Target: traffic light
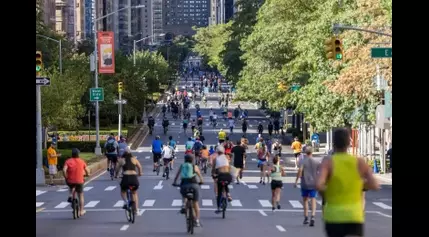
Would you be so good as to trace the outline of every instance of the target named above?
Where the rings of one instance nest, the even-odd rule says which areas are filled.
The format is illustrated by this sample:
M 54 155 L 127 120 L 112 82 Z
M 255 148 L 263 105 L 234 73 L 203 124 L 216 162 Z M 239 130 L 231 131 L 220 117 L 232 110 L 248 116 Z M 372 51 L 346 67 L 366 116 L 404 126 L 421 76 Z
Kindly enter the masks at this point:
M 325 41 L 325 50 L 327 59 L 334 59 L 335 44 L 335 40 L 337 40 L 333 37 Z
M 343 48 L 342 41 L 338 38 L 336 38 L 334 42 L 335 48 L 335 59 L 338 60 L 342 60 L 343 58 Z
M 122 93 L 123 89 L 123 82 L 118 82 L 118 92 L 121 93 Z
M 36 75 L 39 75 L 43 68 L 42 53 L 41 51 L 36 51 Z
M 278 84 L 278 90 L 285 91 L 286 89 L 286 87 L 283 82 L 278 82 L 277 86 Z

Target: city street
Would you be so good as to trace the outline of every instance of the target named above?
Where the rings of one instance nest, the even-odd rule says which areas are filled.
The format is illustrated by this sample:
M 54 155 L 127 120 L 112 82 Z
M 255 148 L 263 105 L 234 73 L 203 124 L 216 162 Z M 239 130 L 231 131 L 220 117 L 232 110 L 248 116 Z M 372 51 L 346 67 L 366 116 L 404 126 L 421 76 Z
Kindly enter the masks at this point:
M 167 135 L 163 135 L 162 115 L 156 115 L 156 126 L 153 135 L 148 136 L 134 153 L 142 164 L 144 171 L 143 176 L 139 178 L 140 182 L 139 194 L 140 208 L 135 224 L 127 223 L 119 192 L 119 180 L 112 181 L 106 172 L 88 181 L 85 186 L 85 206 L 87 213 L 78 220 L 73 220 L 70 205 L 67 201 L 67 187 L 36 187 L 36 210 L 37 228 L 36 235 L 42 237 L 55 237 L 124 236 L 163 237 L 187 235 L 184 215 L 178 214 L 181 204 L 181 198 L 178 188 L 172 186 L 172 179 L 166 180 L 152 172 L 152 162 L 151 143 L 156 135 L 160 135 L 162 141 L 167 141 L 170 134 L 178 143 L 178 155 L 171 176 L 175 175 L 177 168 L 183 161 L 184 144 L 190 135 L 190 128 L 187 135 L 183 132 L 181 120 L 173 120 L 169 112 L 170 127 Z M 268 136 L 267 131 L 268 118 L 250 102 L 234 102 L 228 108 L 233 109 L 238 105 L 249 111 L 249 119 L 248 138 L 251 145 L 249 151 L 242 183 L 230 185 L 233 200 L 228 207 L 225 219 L 214 213 L 216 206 L 213 188 L 213 182 L 209 174 L 205 174 L 205 179 L 200 191 L 201 221 L 202 227 L 196 229 L 195 235 L 208 237 L 229 236 L 245 236 L 250 237 L 269 236 L 320 237 L 325 236 L 320 216 L 321 208 L 319 199 L 315 227 L 303 226 L 303 203 L 300 196 L 300 190 L 293 187 L 296 175 L 290 148 L 283 145 L 283 158 L 287 168 L 287 176 L 283 178 L 284 187 L 282 193 L 280 210 L 271 211 L 271 186 L 259 184 L 259 173 L 253 146 L 257 137 L 256 129 L 260 121 L 264 127 L 264 137 Z M 366 198 L 366 214 L 365 237 L 386 237 L 392 235 L 392 185 L 383 185 L 379 192 L 368 192 Z M 210 93 L 208 97 L 208 107 L 200 106 L 204 120 L 203 133 L 206 139 L 205 144 L 208 146 L 217 144 L 217 134 L 222 127 L 228 133 L 227 121 L 223 121 L 218 104 L 218 93 Z M 219 115 L 217 128 L 213 129 L 208 120 L 208 116 L 210 107 Z M 238 122 L 230 139 L 235 142 L 241 137 L 241 122 Z M 191 104 L 191 119 L 196 118 L 195 106 Z M 192 81 L 181 81 L 179 87 L 190 85 Z M 201 98 L 197 97 L 198 104 Z

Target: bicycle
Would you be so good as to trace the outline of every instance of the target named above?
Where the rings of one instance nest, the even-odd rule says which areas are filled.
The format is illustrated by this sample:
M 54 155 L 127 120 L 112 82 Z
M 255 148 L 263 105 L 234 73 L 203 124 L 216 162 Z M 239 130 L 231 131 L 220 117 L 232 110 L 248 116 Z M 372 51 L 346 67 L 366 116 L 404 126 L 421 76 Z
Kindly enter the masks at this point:
M 226 214 L 226 210 L 228 205 L 226 194 L 225 188 L 228 184 L 229 183 L 225 181 L 221 181 L 221 189 L 222 193 L 220 203 L 220 207 L 222 214 L 222 219 L 225 219 Z
M 126 203 L 126 207 L 125 212 L 128 222 L 133 223 L 134 225 L 135 221 L 135 217 L 136 211 L 135 203 L 133 199 L 133 194 L 132 196 L 131 190 L 135 187 L 133 186 L 129 186 L 127 190 L 127 198 L 128 202 Z
M 189 188 L 186 190 L 186 194 L 185 196 L 187 200 L 185 208 L 185 217 L 186 223 L 187 233 L 194 234 L 194 228 L 195 224 L 194 215 L 193 204 L 192 206 L 194 199 L 194 194 L 195 190 L 193 188 Z M 177 184 L 173 184 L 174 187 L 179 187 L 181 186 Z
M 158 164 L 156 168 L 156 175 L 158 176 L 159 175 L 162 164 L 160 161 L 162 160 L 160 160 L 159 159 Z
M 164 128 L 164 135 L 166 135 L 168 130 L 168 127 L 166 125 Z
M 80 209 L 80 204 L 79 195 L 76 195 L 76 191 L 74 186 L 72 189 L 72 199 L 71 208 L 72 206 L 73 219 L 76 219 L 80 217 L 80 213 L 79 215 Z
M 109 171 L 111 180 L 115 179 L 114 178 L 116 166 L 116 162 L 115 164 L 112 160 L 110 163 L 110 166 Z
M 207 174 L 207 169 L 208 167 L 207 162 L 208 164 L 208 159 L 206 158 L 200 158 L 200 163 L 202 171 L 203 169 L 204 174 Z
M 169 178 L 169 174 L 170 170 L 169 165 L 171 161 L 174 157 L 170 158 L 172 159 L 164 159 L 164 167 L 163 178 L 165 175 L 167 181 Z

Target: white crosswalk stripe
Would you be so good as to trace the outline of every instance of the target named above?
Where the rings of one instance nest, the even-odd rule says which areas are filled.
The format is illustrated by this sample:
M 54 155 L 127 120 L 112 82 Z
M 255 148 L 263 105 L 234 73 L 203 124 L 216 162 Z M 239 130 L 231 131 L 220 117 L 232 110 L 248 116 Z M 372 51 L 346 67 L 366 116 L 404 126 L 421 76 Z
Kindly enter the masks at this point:
M 233 199 L 228 205 L 235 208 L 255 208 L 259 207 L 264 208 L 271 208 L 273 203 L 268 199 L 253 199 L 252 201 L 248 200 Z M 158 208 L 171 206 L 172 207 L 178 207 L 182 206 L 182 199 L 174 199 L 169 201 L 165 200 L 148 199 L 140 201 L 144 204 L 141 204 L 142 207 L 151 208 Z M 114 201 L 114 202 L 109 201 L 97 200 L 91 200 L 85 204 L 85 208 L 122 208 L 124 204 L 123 200 Z M 55 209 L 62 209 L 70 207 L 70 203 L 65 201 L 57 203 L 36 202 L 36 208 L 43 207 L 48 209 L 53 207 Z M 303 209 L 303 202 L 300 200 L 281 200 L 280 203 L 283 208 Z M 367 209 L 369 205 L 373 205 L 373 207 L 380 208 L 384 210 L 392 210 L 392 206 L 382 202 L 367 202 Z M 200 201 L 201 205 L 205 207 L 211 207 L 215 206 L 216 202 L 216 198 L 210 199 L 205 198 Z M 320 200 L 317 200 L 318 208 L 320 208 L 321 204 Z

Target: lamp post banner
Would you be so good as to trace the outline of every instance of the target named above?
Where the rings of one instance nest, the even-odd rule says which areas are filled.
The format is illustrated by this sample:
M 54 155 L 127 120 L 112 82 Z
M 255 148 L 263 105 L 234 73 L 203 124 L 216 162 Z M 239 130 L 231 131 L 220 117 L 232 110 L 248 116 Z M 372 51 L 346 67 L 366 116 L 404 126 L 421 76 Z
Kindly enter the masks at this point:
M 97 32 L 98 50 L 98 59 L 99 73 L 102 74 L 114 74 L 115 72 L 115 65 L 114 44 L 114 33 L 110 31 L 107 31 L 103 32 Z

